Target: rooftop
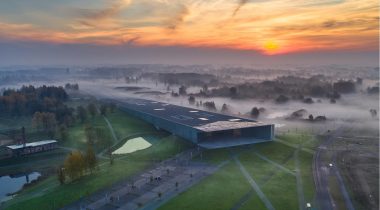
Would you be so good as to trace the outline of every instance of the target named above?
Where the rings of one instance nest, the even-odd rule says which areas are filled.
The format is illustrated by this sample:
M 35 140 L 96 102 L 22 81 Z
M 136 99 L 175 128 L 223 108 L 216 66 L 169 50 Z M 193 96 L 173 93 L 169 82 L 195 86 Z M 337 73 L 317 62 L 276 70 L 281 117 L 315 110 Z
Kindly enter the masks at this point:
M 230 129 L 234 129 L 241 128 L 268 125 L 263 123 L 250 119 L 233 116 L 196 109 L 165 103 L 150 100 L 142 99 L 128 98 L 121 101 L 122 102 L 121 106 L 130 109 L 145 113 L 153 116 L 161 118 L 196 129 L 207 132 Z
M 55 143 L 58 141 L 54 140 L 42 140 L 44 141 L 40 141 L 28 143 L 25 144 L 25 147 L 33 147 L 40 146 L 48 144 Z M 6 147 L 13 150 L 15 149 L 19 149 L 24 147 L 24 145 L 22 144 L 18 144 L 14 145 L 10 145 Z

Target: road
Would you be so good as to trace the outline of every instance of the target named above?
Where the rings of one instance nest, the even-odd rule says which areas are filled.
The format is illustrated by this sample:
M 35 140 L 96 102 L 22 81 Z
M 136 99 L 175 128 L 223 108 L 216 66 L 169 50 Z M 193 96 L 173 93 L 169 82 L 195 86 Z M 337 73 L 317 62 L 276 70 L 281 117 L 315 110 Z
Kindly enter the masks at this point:
M 329 186 L 329 176 L 336 176 L 338 182 L 339 188 L 341 192 L 345 202 L 345 207 L 350 210 L 354 210 L 352 203 L 342 178 L 339 173 L 336 162 L 336 153 L 334 152 L 330 162 L 332 165 L 330 166 L 326 160 L 323 160 L 324 156 L 327 152 L 327 148 L 333 144 L 333 141 L 343 133 L 343 130 L 340 128 L 335 131 L 330 133 L 317 149 L 313 159 L 313 175 L 316 189 L 317 197 L 317 201 L 319 209 L 324 210 L 334 210 L 338 208 L 331 194 Z

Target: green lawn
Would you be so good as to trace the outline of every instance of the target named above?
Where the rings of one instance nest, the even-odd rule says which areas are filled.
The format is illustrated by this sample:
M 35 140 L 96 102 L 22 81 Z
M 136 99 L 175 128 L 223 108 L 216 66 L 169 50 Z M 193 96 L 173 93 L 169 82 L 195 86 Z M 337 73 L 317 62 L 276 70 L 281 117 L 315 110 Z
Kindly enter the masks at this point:
M 203 152 L 203 161 L 215 164 L 231 158 L 231 154 L 236 154 L 243 165 L 275 208 L 281 210 L 298 209 L 298 200 L 296 176 L 259 157 L 256 152 L 294 172 L 295 172 L 295 158 L 294 153 L 296 149 L 278 142 L 270 142 L 255 145 L 224 149 L 211 150 Z M 160 209 L 228 209 L 236 205 L 241 206 L 237 209 L 246 210 L 252 209 L 257 210 L 267 209 L 263 203 L 244 177 L 235 163 L 232 161 L 214 174 L 206 178 L 188 190 L 164 204 Z M 312 173 L 312 155 L 304 151 L 300 150 L 299 155 L 300 168 L 305 201 L 314 204 L 315 191 Z M 288 140 L 294 144 L 301 144 L 311 141 L 306 138 L 302 141 L 295 140 L 288 136 Z
M 157 132 L 157 130 L 151 125 L 137 118 L 132 117 L 126 113 L 117 109 L 116 109 L 114 113 L 109 113 L 108 112 L 107 117 L 111 123 L 115 131 L 116 135 L 118 139 L 122 139 L 128 136 L 134 135 L 135 134 L 142 133 Z
M 240 198 L 250 191 L 251 188 L 236 164 L 232 162 L 226 165 L 214 174 L 206 178 L 187 191 L 181 194 L 159 208 L 160 209 L 165 210 L 206 209 L 223 210 L 232 208 Z
M 11 201 L 6 209 L 19 210 L 27 209 L 34 210 L 32 209 L 38 210 L 42 209 L 46 210 L 53 209 L 58 209 L 87 195 L 123 179 L 137 173 L 147 167 L 147 162 L 141 161 L 116 160 L 112 166 L 108 164 L 103 164 L 100 168 L 100 170 L 91 175 L 84 176 L 80 180 L 64 185 L 59 185 L 58 181 L 49 179 L 42 182 L 34 189 L 29 190 L 26 194 L 31 198 L 27 199 L 23 199 L 23 194 L 20 195 L 21 202 L 17 197 Z M 43 195 L 39 195 L 41 188 L 48 183 L 56 187 L 50 189 L 48 188 Z M 35 198 L 30 195 L 36 194 Z

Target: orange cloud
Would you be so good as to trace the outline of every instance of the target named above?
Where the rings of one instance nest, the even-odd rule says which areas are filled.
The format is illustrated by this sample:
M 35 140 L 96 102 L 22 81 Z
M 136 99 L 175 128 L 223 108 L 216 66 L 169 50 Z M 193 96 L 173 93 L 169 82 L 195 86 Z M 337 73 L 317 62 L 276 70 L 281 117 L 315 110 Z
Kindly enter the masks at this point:
M 378 31 L 379 25 L 378 2 L 373 0 L 364 0 L 359 3 L 353 0 L 337 1 L 282 0 L 262 1 L 236 1 L 212 0 L 208 1 L 196 0 L 184 0 L 180 2 L 163 0 L 115 0 L 109 2 L 108 6 L 98 9 L 77 9 L 78 16 L 71 19 L 63 19 L 64 25 L 58 29 L 40 25 L 7 23 L 0 18 L 0 35 L 3 39 L 40 41 L 58 43 L 89 43 L 109 45 L 129 44 L 142 45 L 153 45 L 228 48 L 259 51 L 267 55 L 295 52 L 323 50 L 376 50 L 378 46 Z

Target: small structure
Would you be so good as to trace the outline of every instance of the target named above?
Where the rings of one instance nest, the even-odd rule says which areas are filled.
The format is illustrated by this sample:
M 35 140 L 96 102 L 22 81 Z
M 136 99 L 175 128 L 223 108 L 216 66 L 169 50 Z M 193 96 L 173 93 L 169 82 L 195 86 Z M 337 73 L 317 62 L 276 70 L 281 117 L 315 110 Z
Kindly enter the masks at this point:
M 42 140 L 44 141 L 40 141 L 28 143 L 18 144 L 6 146 L 7 149 L 10 156 L 15 157 L 27 155 L 41 152 L 48 151 L 52 150 L 57 148 L 57 141 L 55 140 Z

